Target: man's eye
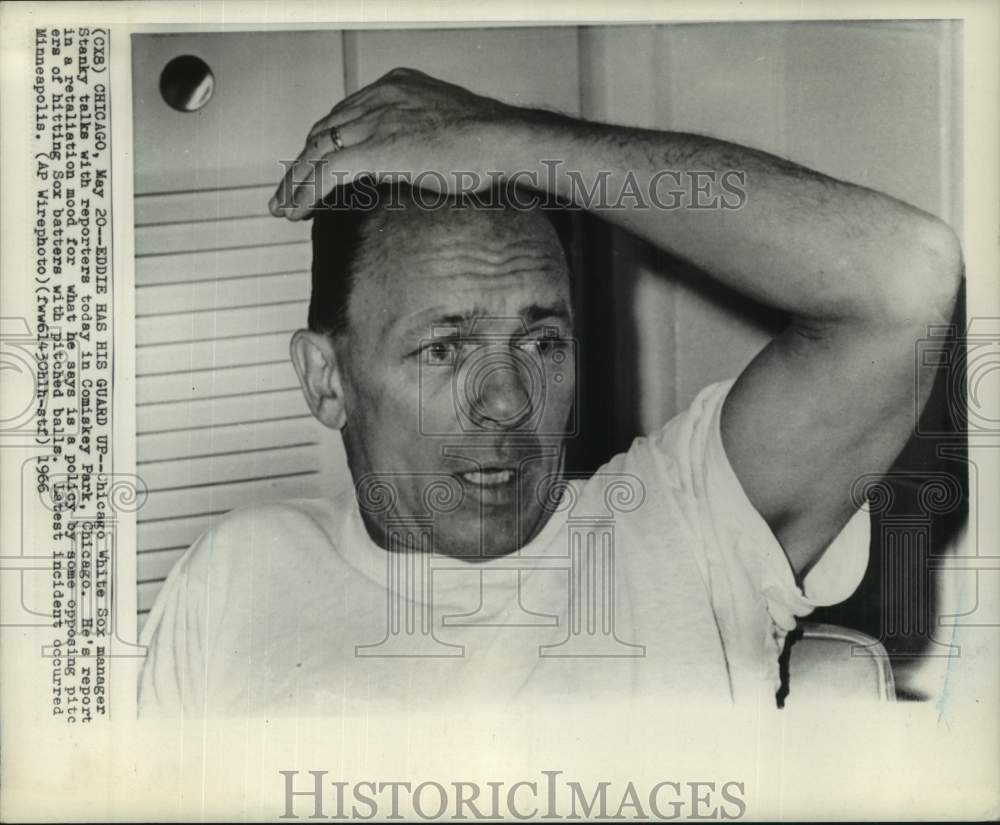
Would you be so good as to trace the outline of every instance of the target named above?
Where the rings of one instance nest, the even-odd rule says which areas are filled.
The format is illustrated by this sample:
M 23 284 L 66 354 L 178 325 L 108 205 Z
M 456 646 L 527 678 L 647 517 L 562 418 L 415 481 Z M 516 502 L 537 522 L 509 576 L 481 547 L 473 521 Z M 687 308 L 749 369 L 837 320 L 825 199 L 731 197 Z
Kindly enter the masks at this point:
M 439 341 L 430 343 L 423 348 L 424 357 L 427 364 L 434 365 L 449 365 L 454 364 L 458 343 L 450 341 Z
M 567 346 L 567 342 L 565 338 L 550 336 L 546 336 L 542 338 L 536 338 L 525 341 L 521 347 L 530 352 L 533 352 L 542 357 L 549 356 L 560 350 L 564 350 Z

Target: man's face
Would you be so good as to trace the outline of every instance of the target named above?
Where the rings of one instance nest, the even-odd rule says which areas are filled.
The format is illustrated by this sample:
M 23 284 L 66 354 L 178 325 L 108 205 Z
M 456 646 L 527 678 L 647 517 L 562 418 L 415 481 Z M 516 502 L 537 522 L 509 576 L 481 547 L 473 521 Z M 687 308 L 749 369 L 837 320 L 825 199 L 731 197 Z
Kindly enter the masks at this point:
M 470 558 L 501 555 L 518 549 L 541 529 L 551 511 L 543 504 L 548 486 L 561 470 L 563 441 L 571 418 L 575 392 L 575 352 L 573 348 L 568 270 L 556 233 L 542 214 L 505 210 L 501 212 L 469 209 L 422 211 L 410 205 L 404 212 L 385 213 L 369 225 L 349 309 L 348 332 L 338 344 L 347 425 L 343 432 L 350 466 L 369 529 L 385 545 L 385 514 L 368 510 L 364 485 L 375 478 L 392 486 L 396 502 L 388 514 L 395 517 L 434 516 L 434 552 Z

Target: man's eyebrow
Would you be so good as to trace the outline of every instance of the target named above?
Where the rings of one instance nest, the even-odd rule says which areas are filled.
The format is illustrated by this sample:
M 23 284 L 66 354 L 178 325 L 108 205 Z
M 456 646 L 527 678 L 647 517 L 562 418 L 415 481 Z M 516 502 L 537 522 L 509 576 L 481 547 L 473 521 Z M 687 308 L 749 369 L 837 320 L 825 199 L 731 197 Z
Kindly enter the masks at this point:
M 425 322 L 433 326 L 446 326 L 451 325 L 456 326 L 460 326 L 473 320 L 476 316 L 475 310 L 463 313 L 454 313 L 437 317 Z
M 553 305 L 547 305 L 532 304 L 524 308 L 518 313 L 509 317 L 521 319 L 529 326 L 547 318 L 570 319 L 571 315 L 565 303 L 561 301 Z M 462 313 L 454 313 L 439 317 L 430 322 L 435 325 L 459 325 L 472 322 L 477 319 L 490 319 L 489 313 L 478 310 L 473 310 Z
M 572 316 L 568 306 L 562 301 L 552 305 L 543 305 L 533 304 L 524 309 L 520 313 L 527 325 L 531 325 L 547 318 L 555 318 L 563 320 L 570 320 Z

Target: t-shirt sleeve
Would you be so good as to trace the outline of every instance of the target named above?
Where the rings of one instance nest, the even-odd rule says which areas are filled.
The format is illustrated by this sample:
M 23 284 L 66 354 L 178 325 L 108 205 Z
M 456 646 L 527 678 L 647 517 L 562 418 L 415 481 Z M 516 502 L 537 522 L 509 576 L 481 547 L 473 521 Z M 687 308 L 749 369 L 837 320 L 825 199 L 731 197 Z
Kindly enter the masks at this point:
M 779 657 L 787 634 L 796 627 L 796 620 L 809 614 L 815 607 L 838 603 L 853 594 L 867 567 L 870 535 L 869 516 L 864 508 L 854 513 L 799 586 L 786 555 L 770 527 L 750 501 L 728 459 L 721 438 L 721 409 L 733 380 L 710 385 L 699 394 L 688 410 L 680 414 L 649 440 L 653 450 L 669 457 L 678 479 L 690 533 L 695 537 L 693 551 L 709 591 L 736 697 L 746 688 L 776 690 L 780 687 Z

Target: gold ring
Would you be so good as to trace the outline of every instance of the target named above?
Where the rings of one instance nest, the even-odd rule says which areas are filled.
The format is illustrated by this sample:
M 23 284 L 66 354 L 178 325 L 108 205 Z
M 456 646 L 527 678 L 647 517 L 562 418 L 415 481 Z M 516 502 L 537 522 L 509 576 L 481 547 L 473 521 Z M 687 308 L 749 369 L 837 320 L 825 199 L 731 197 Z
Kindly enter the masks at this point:
M 334 146 L 336 151 L 343 150 L 344 146 L 340 136 L 338 126 L 332 126 L 329 130 L 329 136 Z

